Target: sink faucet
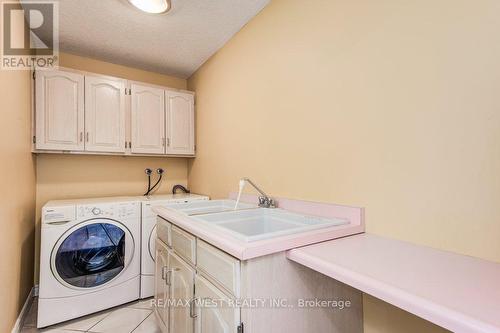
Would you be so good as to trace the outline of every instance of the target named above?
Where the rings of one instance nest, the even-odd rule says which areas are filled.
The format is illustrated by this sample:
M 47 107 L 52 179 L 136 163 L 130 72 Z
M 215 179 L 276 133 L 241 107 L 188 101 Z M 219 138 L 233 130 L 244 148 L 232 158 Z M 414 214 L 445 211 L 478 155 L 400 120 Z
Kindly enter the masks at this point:
M 276 208 L 276 204 L 274 200 L 270 197 L 248 178 L 244 178 L 240 181 L 249 183 L 252 186 L 260 193 L 259 200 L 259 207 L 266 208 Z

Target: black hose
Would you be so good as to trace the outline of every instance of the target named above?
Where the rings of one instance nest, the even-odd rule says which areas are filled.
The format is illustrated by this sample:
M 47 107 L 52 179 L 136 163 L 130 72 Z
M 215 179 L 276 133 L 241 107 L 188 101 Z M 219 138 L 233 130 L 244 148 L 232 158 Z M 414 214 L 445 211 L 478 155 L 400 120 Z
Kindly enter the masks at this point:
M 148 189 L 144 195 L 145 196 L 149 195 L 149 194 L 151 190 L 151 175 L 149 174 L 147 174 L 148 178 Z
M 190 193 L 190 191 L 188 189 L 181 185 L 175 185 L 172 189 L 172 194 L 176 194 L 177 190 L 179 189 L 183 191 L 185 193 Z
M 147 193 L 146 195 L 149 195 L 156 187 L 160 182 L 162 179 L 162 174 L 160 174 L 159 179 L 157 181 L 151 188 Z

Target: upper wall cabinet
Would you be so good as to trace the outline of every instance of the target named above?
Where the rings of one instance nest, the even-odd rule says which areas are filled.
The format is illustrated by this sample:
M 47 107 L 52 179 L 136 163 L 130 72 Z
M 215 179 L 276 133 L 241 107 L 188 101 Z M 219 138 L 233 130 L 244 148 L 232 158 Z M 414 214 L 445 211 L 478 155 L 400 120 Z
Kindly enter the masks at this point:
M 194 122 L 194 98 L 193 94 L 181 92 L 166 91 L 167 123 L 167 154 L 180 155 L 194 155 L 195 151 Z
M 34 153 L 50 152 L 88 154 L 104 154 L 172 156 L 194 156 L 195 152 L 194 137 L 194 93 L 176 90 L 118 78 L 71 70 L 60 70 L 50 71 L 36 71 L 34 89 L 35 100 L 33 121 Z
M 36 123 L 35 136 L 36 134 L 35 145 L 36 149 L 45 150 L 65 150 L 80 151 L 84 150 L 84 75 L 61 71 L 41 71 L 37 72 L 35 84 L 36 94 L 35 100 L 36 106 L 36 114 L 35 119 Z
M 120 152 L 124 153 L 126 149 L 125 144 L 125 98 L 126 80 L 119 80 L 107 79 L 98 77 L 86 76 L 85 81 L 85 147 L 86 151 L 104 152 Z
M 131 131 L 132 135 L 131 146 L 131 152 L 137 154 L 165 154 L 165 113 L 164 90 L 145 85 L 135 84 L 131 84 Z

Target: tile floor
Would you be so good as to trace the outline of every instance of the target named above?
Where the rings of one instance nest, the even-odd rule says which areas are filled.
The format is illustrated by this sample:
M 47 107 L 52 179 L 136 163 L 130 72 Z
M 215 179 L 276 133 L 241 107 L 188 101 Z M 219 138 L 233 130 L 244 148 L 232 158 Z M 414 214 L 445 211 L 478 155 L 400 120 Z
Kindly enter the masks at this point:
M 21 333 L 74 333 L 81 332 L 104 333 L 160 333 L 160 329 L 156 326 L 155 317 L 153 313 L 151 299 L 142 300 L 130 303 L 94 314 L 66 322 L 43 329 L 36 329 L 37 308 L 38 300 L 35 298 L 25 319 Z

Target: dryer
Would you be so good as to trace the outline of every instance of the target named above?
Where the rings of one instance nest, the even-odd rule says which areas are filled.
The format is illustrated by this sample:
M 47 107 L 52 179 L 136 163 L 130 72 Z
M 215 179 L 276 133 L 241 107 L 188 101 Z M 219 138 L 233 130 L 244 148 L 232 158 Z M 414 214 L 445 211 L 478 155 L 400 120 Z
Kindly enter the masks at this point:
M 141 236 L 142 240 L 141 251 L 141 269 L 140 298 L 145 298 L 152 297 L 154 293 L 155 255 L 156 227 L 156 214 L 152 211 L 152 207 L 159 205 L 164 205 L 174 203 L 185 203 L 200 200 L 209 200 L 209 197 L 195 194 L 169 194 L 165 195 L 155 195 L 147 197 L 142 197 L 142 232 Z
M 51 201 L 42 208 L 39 299 L 37 327 L 44 327 L 106 309 L 138 299 L 140 286 L 140 244 L 141 240 L 140 203 L 136 198 L 103 198 L 95 199 Z

